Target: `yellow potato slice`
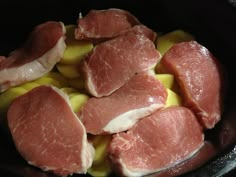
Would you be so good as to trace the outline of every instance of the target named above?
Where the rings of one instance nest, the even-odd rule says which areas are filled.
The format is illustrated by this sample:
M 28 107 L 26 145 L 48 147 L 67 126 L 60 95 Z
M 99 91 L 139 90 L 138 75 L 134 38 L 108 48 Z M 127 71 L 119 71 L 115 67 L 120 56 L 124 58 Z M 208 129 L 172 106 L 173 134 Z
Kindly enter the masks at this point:
M 63 86 L 58 81 L 50 77 L 42 77 L 34 81 L 36 83 L 40 85 L 50 85 L 54 86 L 58 88 L 61 88 Z
M 14 87 L 10 88 L 0 94 L 0 113 L 8 112 L 7 111 L 7 110 L 12 101 L 19 96 L 20 96 L 26 93 L 28 91 L 24 88 L 20 87 Z
M 157 74 L 155 75 L 156 79 L 157 79 L 163 84 L 165 88 L 167 88 L 171 89 L 173 87 L 174 83 L 174 75 L 170 74 Z
M 93 176 L 107 176 L 111 173 L 112 169 L 107 160 L 107 148 L 112 138 L 112 135 L 97 135 L 99 136 L 94 136 L 92 143 L 95 148 L 95 156 L 92 167 L 88 169 L 88 173 Z
M 41 85 L 35 82 L 30 82 L 20 85 L 20 87 L 26 89 L 28 91 L 29 91 L 36 87 L 40 86 Z
M 104 162 L 98 165 L 93 165 L 90 169 L 89 167 L 88 172 L 91 176 L 98 177 L 105 177 L 109 175 L 112 171 L 112 169 L 108 161 L 104 161 Z
M 182 101 L 180 96 L 173 91 L 167 88 L 167 92 L 168 94 L 166 102 L 166 106 L 164 107 L 167 107 L 176 105 L 180 106 L 178 105 L 182 105 Z
M 58 70 L 61 74 L 67 78 L 76 78 L 80 76 L 79 72 L 77 70 L 77 66 L 75 65 L 69 64 L 71 65 L 65 64 L 57 64 L 56 66 Z
M 182 30 L 176 30 L 171 32 L 170 32 L 159 37 L 158 36 L 157 43 L 157 48 L 159 52 L 163 55 L 171 48 L 174 44 L 186 41 L 194 40 L 194 37 L 190 34 Z
M 74 37 L 74 31 L 76 27 L 75 25 L 67 25 L 66 28 L 66 38 L 65 43 L 66 41 L 66 46 L 67 46 L 65 50 L 61 61 L 60 62 L 60 63 L 67 64 L 72 64 L 79 63 L 83 57 L 87 54 L 93 49 L 93 46 L 92 42 L 86 41 L 76 40 Z
M 189 33 L 182 30 L 176 30 L 171 32 L 170 32 L 158 37 L 157 44 L 157 49 L 162 55 L 163 56 L 174 44 L 182 42 L 194 40 L 196 38 Z M 156 73 L 163 73 L 167 72 L 164 70 L 166 69 L 161 66 L 161 62 L 160 62 L 156 65 L 155 69 Z
M 61 86 L 61 87 L 65 87 L 69 86 L 69 84 L 67 80 L 68 79 L 64 77 L 61 73 L 57 72 L 50 72 L 43 76 L 44 77 L 49 77 L 59 82 Z
M 59 89 L 64 92 L 64 93 L 68 95 L 78 92 L 77 89 L 75 89 L 71 87 L 64 87 Z
M 69 95 L 70 101 L 70 102 L 72 109 L 74 112 L 78 112 L 81 108 L 87 101 L 89 98 L 90 97 L 85 94 L 79 93 L 72 93 L 72 95 Z
M 35 80 L 34 82 L 40 85 L 52 85 L 59 88 L 66 87 L 69 85 L 67 80 L 63 75 L 58 72 L 50 72 L 46 74 L 40 78 Z
M 95 165 L 100 164 L 105 161 L 106 157 L 107 150 L 107 146 L 108 146 L 112 138 L 112 136 L 110 135 L 98 135 L 100 136 L 96 136 L 93 140 L 93 144 L 95 148 L 95 155 L 93 163 Z

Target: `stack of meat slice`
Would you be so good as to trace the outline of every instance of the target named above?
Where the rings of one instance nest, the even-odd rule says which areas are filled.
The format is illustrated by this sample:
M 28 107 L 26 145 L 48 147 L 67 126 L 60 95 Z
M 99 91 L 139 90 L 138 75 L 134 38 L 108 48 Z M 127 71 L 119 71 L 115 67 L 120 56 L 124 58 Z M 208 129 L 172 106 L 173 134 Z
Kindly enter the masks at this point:
M 142 119 L 134 119 L 129 115 L 141 116 L 141 112 L 136 109 L 133 111 L 132 105 L 139 105 L 144 92 L 139 92 L 136 101 L 133 101 L 131 92 L 136 90 L 132 86 L 134 80 L 139 77 L 138 82 L 148 85 L 140 75 L 133 76 L 143 70 L 147 70 L 160 61 L 160 54 L 155 52 L 151 42 L 153 38 L 142 32 L 138 32 L 133 29 L 140 28 L 141 24 L 130 24 L 128 28 L 115 33 L 106 33 L 103 37 L 102 30 L 105 26 L 96 29 L 96 24 L 91 30 L 86 30 L 92 17 L 98 16 L 101 21 L 107 18 L 109 13 L 114 13 L 117 9 L 111 9 L 105 12 L 103 11 L 90 11 L 89 16 L 79 19 L 78 28 L 75 32 L 77 38 L 84 37 L 92 40 L 101 38 L 106 41 L 97 45 L 92 52 L 84 61 L 83 66 L 88 92 L 94 96 L 103 98 L 91 98 L 78 114 L 85 126 L 88 133 L 96 134 L 107 133 L 117 133 L 112 140 L 109 153 L 109 157 L 120 174 L 127 176 L 140 176 L 159 171 L 173 166 L 193 156 L 204 144 L 204 136 L 202 126 L 205 128 L 211 128 L 219 121 L 221 113 L 221 92 L 220 88 L 221 84 L 220 72 L 217 62 L 210 52 L 204 47 L 194 41 L 184 43 L 176 45 L 169 51 L 164 56 L 161 62 L 163 68 L 169 73 L 174 74 L 180 87 L 180 91 L 184 98 L 184 105 L 190 109 L 183 107 L 174 107 L 161 110 L 158 109 L 150 113 L 150 116 Z M 216 85 L 207 84 L 210 80 L 214 80 Z M 95 36 L 97 29 L 99 29 L 99 35 Z M 125 133 L 118 133 L 118 132 L 129 130 Z
M 163 108 L 167 97 L 167 93 L 164 87 L 154 77 L 144 72 L 154 67 L 161 57 L 160 53 L 157 51 L 153 42 L 155 33 L 143 25 L 129 13 L 119 9 L 107 9 L 109 10 L 91 11 L 84 18 L 80 18 L 78 22 L 78 27 L 75 32 L 75 37 L 78 39 L 84 38 L 88 39 L 102 39 L 106 38 L 106 41 L 98 44 L 93 50 L 83 61 L 82 68 L 86 87 L 89 93 L 95 97 L 89 100 L 77 115 L 82 121 L 85 126 L 88 133 L 96 134 L 113 133 L 124 131 L 132 127 L 138 120 L 151 114 L 158 109 Z M 110 24 L 112 26 L 108 33 L 107 29 Z M 95 25 L 91 27 L 92 21 Z M 101 25 L 105 22 L 107 25 Z
M 82 17 L 82 13 L 79 19 L 78 17 L 78 27 L 75 31 L 75 38 L 80 40 L 83 39 L 95 41 L 102 41 L 117 37 L 118 36 L 128 32 L 133 31 L 136 33 L 145 34 L 152 40 L 154 41 L 156 38 L 156 33 L 148 28 L 141 24 L 137 18 L 130 13 L 121 9 L 120 9 L 110 8 L 112 9 L 100 10 L 92 10 L 88 12 L 88 14 L 84 17 Z
M 148 38 L 144 35 L 141 35 L 133 32 L 129 32 L 115 38 L 102 43 L 97 45 L 89 55 L 85 59 L 83 62 L 83 72 L 85 79 L 85 84 L 87 89 L 90 94 L 97 97 L 108 96 L 119 88 L 132 77 L 136 74 L 140 72 L 145 71 L 155 66 L 160 59 L 161 55 L 156 49 L 154 43 Z
M 96 134 L 115 133 L 128 130 L 130 128 L 140 119 L 143 118 L 164 107 L 167 97 L 167 92 L 163 85 L 152 75 L 148 73 L 144 72 L 145 73 L 140 73 L 131 78 L 130 80 L 119 89 L 109 96 L 100 98 L 95 98 L 97 97 L 90 98 L 77 115 L 81 120 L 86 128 L 87 133 Z
M 163 85 L 157 80 L 149 70 L 155 66 L 161 59 L 161 55 L 156 49 L 153 42 L 157 34 L 143 25 L 131 13 L 118 9 L 110 9 L 106 10 L 91 10 L 86 17 L 78 17 L 78 27 L 75 31 L 75 38 L 95 41 L 97 46 L 83 59 L 81 65 L 87 91 L 92 96 L 78 113 L 74 114 L 70 107 L 66 96 L 53 87 L 45 86 L 38 87 L 14 100 L 8 111 L 8 123 L 15 145 L 23 157 L 31 164 L 45 170 L 49 170 L 60 175 L 68 175 L 74 173 L 85 173 L 92 163 L 94 154 L 94 149 L 87 140 L 87 133 L 96 135 L 101 134 L 114 134 L 108 149 L 108 157 L 117 172 L 125 176 L 140 176 L 162 171 L 171 168 L 196 154 L 204 144 L 204 128 L 212 128 L 220 120 L 221 112 L 221 81 L 220 72 L 216 60 L 208 50 L 194 41 L 182 43 L 173 46 L 162 58 L 161 64 L 165 72 L 173 74 L 176 78 L 184 99 L 184 106 L 174 106 L 166 108 L 165 103 L 168 95 Z M 38 27 L 23 49 L 15 51 L 7 62 L 5 57 L 0 57 L 0 90 L 4 90 L 10 86 L 38 77 L 43 73 L 50 70 L 60 57 L 64 47 L 64 29 L 62 23 L 48 22 Z M 34 77 L 21 77 L 20 82 L 12 81 L 5 75 L 17 71 L 21 71 L 22 66 L 27 67 Z M 49 37 L 53 32 L 52 41 L 48 43 L 39 39 L 43 36 Z M 30 46 L 32 44 L 37 49 L 35 54 Z M 42 67 L 36 67 L 41 64 L 47 69 L 42 71 Z M 28 56 L 22 61 L 18 58 L 23 56 Z M 49 28 L 49 33 L 43 28 Z M 38 35 L 38 31 L 43 32 Z M 214 81 L 214 85 L 210 83 Z
M 161 66 L 166 73 L 174 74 L 179 85 L 181 94 L 183 95 L 185 107 L 172 107 L 157 111 L 150 116 L 141 120 L 132 128 L 125 133 L 119 133 L 113 137 L 110 147 L 110 159 L 120 174 L 127 176 L 140 176 L 164 170 L 173 166 L 191 157 L 200 149 L 203 144 L 203 128 L 213 128 L 215 124 L 219 121 L 222 113 L 222 89 L 222 79 L 220 67 L 214 56 L 204 47 L 199 44 L 195 41 L 191 41 L 174 45 L 163 57 L 161 61 Z M 209 153 L 215 154 L 213 147 Z M 208 84 L 213 81 L 215 84 Z

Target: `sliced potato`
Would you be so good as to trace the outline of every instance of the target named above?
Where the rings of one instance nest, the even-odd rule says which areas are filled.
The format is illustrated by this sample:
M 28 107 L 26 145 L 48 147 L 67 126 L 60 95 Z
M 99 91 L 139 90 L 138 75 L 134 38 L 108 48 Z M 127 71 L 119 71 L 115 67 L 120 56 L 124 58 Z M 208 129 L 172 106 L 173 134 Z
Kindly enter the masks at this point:
M 58 88 L 61 88 L 63 86 L 58 81 L 50 77 L 42 77 L 34 81 L 36 83 L 40 85 L 50 85 L 54 86 Z
M 175 44 L 181 42 L 187 41 L 194 40 L 194 37 L 190 34 L 182 30 L 176 30 L 171 32 L 170 32 L 159 37 L 158 36 L 157 43 L 157 48 L 159 52 L 163 55 Z
M 107 146 L 108 146 L 112 138 L 112 135 L 99 135 L 95 137 L 93 141 L 93 144 L 95 148 L 95 155 L 93 163 L 95 165 L 100 164 L 105 161 L 106 157 L 107 150 Z
M 76 27 L 75 25 L 67 25 L 66 28 L 66 38 L 65 43 L 66 41 L 66 46 L 67 46 L 64 52 L 62 60 L 61 59 L 60 63 L 67 64 L 75 64 L 80 62 L 83 57 L 87 54 L 93 49 L 93 45 L 92 42 L 87 41 L 83 41 L 77 40 L 74 38 L 74 31 Z
M 166 107 L 177 105 L 182 105 L 182 101 L 180 96 L 173 91 L 169 89 L 167 89 L 168 97 L 167 95 Z
M 19 96 L 20 96 L 26 93 L 28 91 L 24 88 L 20 87 L 14 87 L 10 88 L 0 94 L 0 112 L 2 113 L 6 112 L 9 106 L 13 100 Z
M 177 30 L 170 32 L 159 37 L 158 36 L 157 45 L 157 49 L 162 55 L 163 56 L 174 44 L 186 41 L 194 40 L 194 37 L 190 34 L 182 30 Z M 166 72 L 165 68 L 161 66 L 161 62 L 160 62 L 156 65 L 155 69 L 156 73 L 164 73 Z
M 78 92 L 77 89 L 75 89 L 71 87 L 64 87 L 59 89 L 64 92 L 64 93 L 68 95 Z
M 174 75 L 170 74 L 157 74 L 155 75 L 156 79 L 158 79 L 165 87 L 166 88 L 172 89 L 171 88 L 173 87 L 174 83 Z
M 59 88 L 66 87 L 69 85 L 67 79 L 62 75 L 58 72 L 50 72 L 46 74 L 40 78 L 35 80 L 34 82 L 40 85 L 52 85 Z
M 68 79 L 64 77 L 61 73 L 57 72 L 50 72 L 43 76 L 44 77 L 49 77 L 59 82 L 61 86 L 61 87 L 65 87 L 69 86 L 69 84 L 67 80 Z
M 89 98 L 90 97 L 85 94 L 79 93 L 74 92 L 76 93 L 71 93 L 73 94 L 69 95 L 70 101 L 71 106 L 74 112 L 78 112 L 81 108 L 87 101 Z
M 92 176 L 97 177 L 105 177 L 109 175 L 112 171 L 112 169 L 108 161 L 104 161 L 103 163 L 97 165 L 93 165 L 92 167 L 88 169 L 88 173 Z
M 36 87 L 40 86 L 41 85 L 35 82 L 30 82 L 20 85 L 20 87 L 26 89 L 28 91 L 29 91 Z
M 76 78 L 80 76 L 79 72 L 77 70 L 77 66 L 75 65 L 69 64 L 71 65 L 67 64 L 57 64 L 56 66 L 60 73 L 67 78 Z
M 92 141 L 93 145 L 95 148 L 95 156 L 92 167 L 88 169 L 88 173 L 93 176 L 107 176 L 111 173 L 112 169 L 107 159 L 107 148 L 112 138 L 112 135 L 99 135 L 94 137 Z

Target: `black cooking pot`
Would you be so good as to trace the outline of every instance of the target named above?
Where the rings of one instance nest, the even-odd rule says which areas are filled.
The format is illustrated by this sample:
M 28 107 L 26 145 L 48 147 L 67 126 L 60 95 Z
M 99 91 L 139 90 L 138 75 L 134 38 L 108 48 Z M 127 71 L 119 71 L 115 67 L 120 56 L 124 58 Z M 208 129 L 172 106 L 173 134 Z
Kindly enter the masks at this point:
M 115 1 L 107 0 L 88 0 L 72 2 L 68 1 L 63 2 L 54 0 L 45 2 L 41 1 L 14 1 L 0 2 L 0 55 L 6 55 L 24 42 L 27 36 L 34 26 L 49 20 L 63 21 L 66 24 L 75 24 L 80 11 L 85 14 L 91 9 L 121 8 L 129 11 L 137 17 L 142 23 L 156 31 L 164 33 L 178 29 L 182 29 L 194 35 L 197 41 L 208 48 L 219 60 L 222 64 L 225 70 L 227 79 L 225 77 L 226 95 L 224 102 L 224 111 L 221 122 L 213 129 L 206 132 L 206 137 L 216 146 L 218 150 L 214 157 L 210 157 L 203 164 L 192 171 L 183 175 L 189 177 L 234 176 L 236 165 L 236 106 L 235 102 L 236 98 L 236 80 L 234 77 L 236 53 L 236 0 L 205 0 L 191 1 L 185 0 L 175 1 L 167 0 L 151 1 L 119 0 Z M 5 138 L 5 132 L 1 129 L 0 140 L 0 175 L 5 177 L 9 176 L 40 177 L 52 177 L 53 174 L 45 173 L 36 168 L 29 165 L 23 160 L 15 149 L 13 144 L 9 138 Z

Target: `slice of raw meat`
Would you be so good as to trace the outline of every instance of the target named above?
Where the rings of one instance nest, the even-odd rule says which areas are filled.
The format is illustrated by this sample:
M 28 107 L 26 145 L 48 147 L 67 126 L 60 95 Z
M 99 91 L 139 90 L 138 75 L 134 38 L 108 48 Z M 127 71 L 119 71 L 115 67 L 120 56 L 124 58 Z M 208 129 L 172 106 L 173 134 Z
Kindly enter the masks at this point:
M 59 22 L 50 21 L 39 25 L 35 28 L 28 38 L 23 47 L 18 49 L 14 51 L 6 58 L 0 58 L 0 92 L 6 90 L 7 88 L 21 84 L 25 82 L 31 81 L 40 77 L 51 70 L 58 61 L 60 61 L 63 54 L 65 48 L 65 44 L 64 39 L 65 29 L 63 23 Z
M 112 8 L 111 9 L 101 10 L 92 10 L 88 12 L 85 17 L 79 16 L 77 23 L 78 23 L 78 27 L 75 31 L 75 38 L 80 40 L 81 39 L 98 39 L 111 38 L 117 36 L 121 31 L 126 30 L 140 23 L 137 18 L 128 12 L 124 10 Z
M 173 106 L 158 111 L 147 117 L 141 120 L 129 130 L 126 132 L 119 133 L 113 136 L 108 152 L 110 160 L 116 169 L 118 171 L 125 176 L 141 176 L 160 171 L 175 165 L 193 156 L 204 144 L 204 136 L 201 128 L 194 114 L 188 108 L 177 106 Z
M 47 86 L 39 86 L 31 91 L 15 99 L 10 106 L 7 115 L 8 121 L 8 125 L 16 147 L 19 152 L 26 161 L 30 164 L 40 168 L 46 171 L 51 171 L 57 174 L 65 176 L 74 173 L 86 173 L 87 169 L 91 166 L 93 160 L 94 152 L 92 145 L 88 143 L 86 131 L 83 125 L 74 113 L 69 105 L 68 98 L 59 90 L 53 87 Z
M 119 88 L 132 77 L 137 73 L 147 70 L 155 66 L 160 59 L 161 55 L 156 49 L 154 43 L 145 36 L 132 33 L 128 33 L 128 34 L 120 36 L 108 41 L 102 43 L 96 46 L 87 58 L 83 62 L 83 71 L 85 78 L 85 85 L 90 94 L 97 97 L 107 96 Z
M 136 75 L 132 78 L 124 85 L 110 96 L 99 98 L 94 97 L 89 99 L 78 114 L 77 114 L 85 126 L 88 133 L 95 134 L 115 133 L 119 132 L 124 131 L 130 128 L 140 119 L 144 117 L 149 115 L 155 111 L 165 106 L 165 102 L 167 98 L 167 94 L 166 90 L 162 84 L 153 76 L 145 72 Z
M 183 104 L 187 107 L 191 108 L 196 114 L 201 124 L 206 128 L 213 128 L 220 119 L 222 110 L 222 94 L 222 77 L 220 69 L 219 64 L 214 56 L 203 46 L 194 41 L 184 42 L 174 45 L 163 57 L 161 61 L 161 66 L 163 66 L 168 73 L 174 74 L 180 87 L 180 91 L 181 91 L 184 99 Z

